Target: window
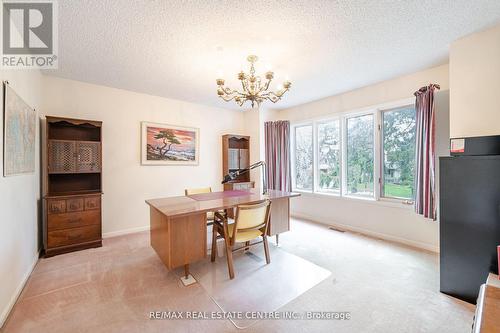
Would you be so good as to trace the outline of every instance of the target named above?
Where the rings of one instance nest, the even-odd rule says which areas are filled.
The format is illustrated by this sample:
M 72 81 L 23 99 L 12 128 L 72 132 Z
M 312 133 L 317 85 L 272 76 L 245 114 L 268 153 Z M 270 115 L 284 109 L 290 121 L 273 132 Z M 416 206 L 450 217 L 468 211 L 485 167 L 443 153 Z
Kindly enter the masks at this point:
M 415 108 L 411 106 L 395 109 L 382 112 L 382 120 L 383 124 L 382 129 L 382 162 L 383 174 L 382 181 L 381 196 L 393 198 L 410 199 L 414 198 L 415 149 Z
M 374 131 L 374 114 L 365 115 L 347 118 L 346 123 L 346 166 L 347 170 L 346 179 L 346 193 L 350 195 L 370 196 L 373 197 L 374 193 Z
M 409 204 L 414 198 L 416 123 L 416 115 L 413 98 L 387 107 L 352 113 L 344 113 L 328 118 L 295 125 L 292 131 L 292 180 L 294 190 L 323 194 L 331 194 L 353 198 L 357 198 L 392 201 L 400 200 Z
M 295 169 L 294 167 L 295 175 L 295 189 L 302 190 L 312 191 L 313 187 L 313 125 L 304 125 L 295 127 L 295 148 L 294 155 Z
M 340 169 L 341 162 L 340 157 L 340 120 L 333 120 L 326 122 L 322 122 L 317 125 L 317 131 L 318 149 L 317 153 L 318 159 L 318 191 L 333 192 L 339 193 L 341 184 Z

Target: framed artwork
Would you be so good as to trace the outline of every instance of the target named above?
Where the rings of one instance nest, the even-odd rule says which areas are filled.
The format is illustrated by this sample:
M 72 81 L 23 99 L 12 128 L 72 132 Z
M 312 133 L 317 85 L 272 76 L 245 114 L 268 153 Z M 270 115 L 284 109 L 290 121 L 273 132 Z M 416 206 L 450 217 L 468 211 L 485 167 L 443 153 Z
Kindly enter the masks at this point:
M 34 173 L 35 169 L 35 154 L 36 122 L 37 120 L 36 111 L 32 108 L 9 86 L 8 82 L 3 82 L 3 92 L 4 102 L 3 109 L 4 131 L 4 161 L 3 176 L 10 176 Z
M 198 165 L 199 161 L 199 129 L 147 122 L 141 122 L 142 139 L 141 144 L 141 165 Z

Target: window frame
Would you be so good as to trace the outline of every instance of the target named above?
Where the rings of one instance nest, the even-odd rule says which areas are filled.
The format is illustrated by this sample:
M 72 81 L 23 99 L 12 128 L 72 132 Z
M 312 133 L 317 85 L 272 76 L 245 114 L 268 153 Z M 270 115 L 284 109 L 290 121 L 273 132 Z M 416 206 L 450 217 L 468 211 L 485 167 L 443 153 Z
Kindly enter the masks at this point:
M 314 168 L 316 176 L 315 177 L 315 184 L 314 192 L 326 195 L 338 196 L 342 196 L 342 187 L 343 168 L 342 164 L 343 158 L 343 150 L 342 145 L 343 141 L 342 136 L 342 122 L 340 116 L 336 116 L 334 117 L 322 118 L 314 121 L 314 138 L 315 145 Z M 340 142 L 339 147 L 339 159 L 340 157 L 339 175 L 340 179 L 339 184 L 339 190 L 324 190 L 320 189 L 319 180 L 319 174 L 320 176 L 319 167 L 319 139 L 318 141 L 319 132 L 318 128 L 320 124 L 323 124 L 336 121 L 339 125 L 339 138 Z
M 380 146 L 379 159 L 380 163 L 379 164 L 380 171 L 379 184 L 379 196 L 380 200 L 388 201 L 393 202 L 401 202 L 408 205 L 413 205 L 415 198 L 408 199 L 406 198 L 393 197 L 384 195 L 384 136 L 383 125 L 384 113 L 413 106 L 415 108 L 414 102 L 405 105 L 401 105 L 393 107 L 387 108 L 383 108 L 379 109 L 380 118 L 379 133 Z M 416 155 L 414 161 L 416 164 Z
M 376 182 L 377 182 L 377 148 L 377 137 L 376 133 L 378 120 L 377 119 L 377 110 L 368 110 L 364 112 L 353 112 L 344 114 L 343 119 L 343 130 L 344 134 L 342 137 L 343 142 L 342 144 L 344 153 L 342 157 L 347 157 L 348 154 L 347 149 L 347 134 L 348 136 L 347 125 L 348 119 L 366 116 L 371 115 L 373 118 L 372 130 L 373 136 L 372 141 L 373 139 L 373 195 L 363 195 L 349 194 L 347 191 L 347 158 L 343 158 L 343 163 L 342 161 L 343 169 L 343 190 L 342 194 L 344 197 L 351 198 L 373 200 L 377 200 L 378 198 Z
M 361 200 L 385 205 L 391 207 L 412 208 L 413 202 L 406 199 L 387 197 L 382 196 L 383 176 L 383 147 L 382 130 L 383 112 L 391 110 L 416 105 L 413 97 L 400 100 L 381 104 L 360 109 L 334 113 L 324 116 L 307 119 L 295 122 L 291 122 L 292 133 L 291 142 L 292 148 L 290 153 L 291 161 L 292 190 L 298 192 L 314 196 L 327 196 L 344 200 Z M 373 154 L 374 165 L 373 192 L 373 196 L 366 196 L 347 194 L 347 158 L 347 119 L 370 114 L 373 115 L 373 141 L 374 145 Z M 339 120 L 340 142 L 340 191 L 323 191 L 319 189 L 319 162 L 318 125 L 325 122 Z M 312 167 L 313 179 L 312 190 L 296 189 L 295 143 L 295 127 L 312 126 L 313 144 L 313 169 Z
M 306 121 L 304 122 L 295 123 L 291 126 L 294 131 L 290 131 L 293 133 L 291 143 L 292 148 L 290 153 L 291 161 L 291 166 L 292 187 L 293 191 L 303 193 L 315 193 L 315 155 L 314 151 L 315 141 L 314 121 Z M 296 184 L 296 165 L 295 161 L 296 153 L 296 129 L 301 127 L 305 127 L 307 126 L 311 126 L 312 137 L 313 167 L 312 166 L 313 180 L 311 190 L 305 189 L 297 189 Z

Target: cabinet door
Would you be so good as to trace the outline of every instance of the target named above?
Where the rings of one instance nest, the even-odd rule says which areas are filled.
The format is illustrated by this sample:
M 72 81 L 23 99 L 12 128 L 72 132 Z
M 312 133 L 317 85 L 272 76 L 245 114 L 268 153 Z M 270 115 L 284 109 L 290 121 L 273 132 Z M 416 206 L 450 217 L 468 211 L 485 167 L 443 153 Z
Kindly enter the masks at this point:
M 100 153 L 101 147 L 99 142 L 77 142 L 77 172 L 100 172 L 101 168 L 100 157 Z
M 240 169 L 239 158 L 239 149 L 228 148 L 228 169 L 231 170 L 235 170 Z
M 49 173 L 74 173 L 76 170 L 76 144 L 74 141 L 60 140 L 50 140 L 48 146 L 48 169 Z
M 249 167 L 249 150 L 247 149 L 239 149 L 239 168 L 242 169 Z

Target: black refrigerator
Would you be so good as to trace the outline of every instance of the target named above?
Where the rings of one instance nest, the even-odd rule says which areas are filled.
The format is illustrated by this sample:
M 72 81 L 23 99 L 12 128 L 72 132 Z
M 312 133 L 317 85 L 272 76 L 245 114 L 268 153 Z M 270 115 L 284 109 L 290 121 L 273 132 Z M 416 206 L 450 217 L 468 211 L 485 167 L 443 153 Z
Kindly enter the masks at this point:
M 440 157 L 440 291 L 468 302 L 475 304 L 481 284 L 485 283 L 489 272 L 498 273 L 497 247 L 500 243 L 500 136 L 460 139 L 458 146 L 452 139 L 452 157 Z

